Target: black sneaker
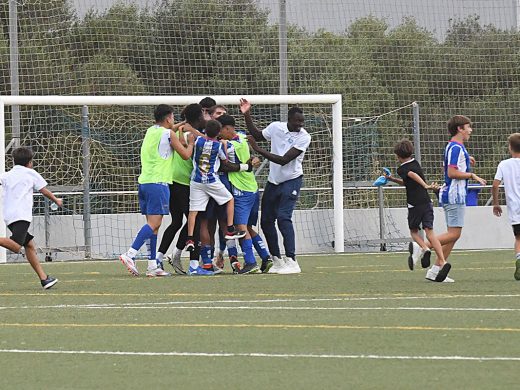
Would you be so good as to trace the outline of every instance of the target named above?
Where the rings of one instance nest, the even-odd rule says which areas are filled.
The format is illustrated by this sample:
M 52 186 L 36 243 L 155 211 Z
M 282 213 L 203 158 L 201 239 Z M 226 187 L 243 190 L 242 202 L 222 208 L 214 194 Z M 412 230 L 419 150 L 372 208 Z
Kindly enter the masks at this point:
M 260 269 L 256 263 L 257 262 L 249 264 L 246 263 L 240 271 L 238 271 L 238 274 L 247 274 L 260 273 Z
M 235 228 L 233 231 L 229 231 L 229 229 L 225 235 L 225 239 L 227 240 L 238 239 L 242 238 L 246 236 L 246 231 L 240 231 Z
M 439 271 L 435 279 L 436 282 L 442 282 L 446 279 L 451 268 L 451 266 L 449 263 L 445 263 L 444 265 Z
M 422 268 L 427 268 L 430 266 L 431 260 L 430 262 L 431 254 L 431 250 L 426 250 L 423 255 L 421 259 L 421 264 Z
M 185 250 L 191 252 L 195 250 L 195 245 L 193 240 L 187 240 Z
M 263 273 L 268 273 L 269 269 L 273 266 L 273 261 L 269 258 L 268 258 L 264 260 L 263 259 L 261 264 L 260 271 Z
M 58 281 L 59 280 L 48 275 L 46 279 L 45 280 L 41 280 L 41 284 L 44 289 L 49 289 L 55 285 Z

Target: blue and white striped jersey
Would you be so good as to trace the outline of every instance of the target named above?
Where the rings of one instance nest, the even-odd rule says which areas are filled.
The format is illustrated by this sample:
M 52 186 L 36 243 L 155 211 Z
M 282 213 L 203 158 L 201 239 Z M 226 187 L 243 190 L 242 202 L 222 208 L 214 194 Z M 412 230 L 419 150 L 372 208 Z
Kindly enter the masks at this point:
M 215 139 L 211 139 L 204 136 L 198 136 L 194 144 L 193 163 L 194 169 L 190 180 L 200 183 L 205 183 L 203 184 L 218 182 L 220 181 L 219 176 L 217 172 L 220 166 L 220 160 L 226 160 L 227 157 L 220 142 Z
M 467 186 L 467 179 L 452 179 L 448 177 L 448 167 L 452 167 L 462 172 L 471 172 L 469 155 L 464 145 L 458 142 L 451 140 L 446 147 L 444 155 L 444 172 L 445 182 L 440 191 L 440 204 L 466 204 Z

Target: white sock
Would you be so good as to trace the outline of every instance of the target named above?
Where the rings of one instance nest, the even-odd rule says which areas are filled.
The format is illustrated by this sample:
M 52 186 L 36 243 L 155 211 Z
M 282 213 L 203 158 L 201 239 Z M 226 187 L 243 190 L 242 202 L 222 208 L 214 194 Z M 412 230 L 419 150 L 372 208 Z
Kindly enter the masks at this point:
M 153 269 L 157 268 L 157 263 L 155 259 L 149 259 L 148 262 L 148 269 Z
M 126 254 L 133 259 L 135 258 L 138 252 L 138 251 L 132 248 L 129 248 Z
M 441 268 L 437 265 L 433 265 L 431 268 L 432 271 L 434 272 L 438 272 L 440 269 Z
M 156 260 L 160 261 L 158 262 L 163 262 L 164 256 L 164 254 L 160 252 L 157 252 L 156 256 Z
M 199 267 L 199 261 L 197 260 L 190 260 L 190 268 L 195 269 Z

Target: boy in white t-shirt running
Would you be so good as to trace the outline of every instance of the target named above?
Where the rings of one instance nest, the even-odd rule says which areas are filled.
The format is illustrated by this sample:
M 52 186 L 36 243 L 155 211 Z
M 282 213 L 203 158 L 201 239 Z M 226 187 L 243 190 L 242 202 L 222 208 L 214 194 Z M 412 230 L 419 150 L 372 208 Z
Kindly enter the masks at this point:
M 15 253 L 19 253 L 23 245 L 25 249 L 25 255 L 30 264 L 39 277 L 43 288 L 48 290 L 59 281 L 44 272 L 38 259 L 33 237 L 28 231 L 32 219 L 33 197 L 33 191 L 38 191 L 57 205 L 62 207 L 62 199 L 56 198 L 54 194 L 46 188 L 47 182 L 33 169 L 33 153 L 31 149 L 24 147 L 19 147 L 13 151 L 14 167 L 8 172 L 0 174 L 0 184 L 3 190 L 3 215 L 5 223 L 12 234 L 10 238 L 0 238 L 0 246 L 8 249 Z
M 492 187 L 493 207 L 493 214 L 500 217 L 502 213 L 502 209 L 499 203 L 499 185 L 503 182 L 505 191 L 508 216 L 512 226 L 515 237 L 515 241 L 516 267 L 514 277 L 516 280 L 520 280 L 520 133 L 515 133 L 508 136 L 509 146 L 509 150 L 511 158 L 501 161 L 497 168 Z

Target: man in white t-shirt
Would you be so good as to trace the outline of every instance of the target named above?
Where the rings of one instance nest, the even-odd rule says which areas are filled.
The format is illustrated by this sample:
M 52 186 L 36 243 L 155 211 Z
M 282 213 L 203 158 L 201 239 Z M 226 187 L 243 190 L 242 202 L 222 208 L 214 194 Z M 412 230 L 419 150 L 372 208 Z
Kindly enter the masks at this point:
M 251 117 L 251 104 L 245 99 L 240 100 L 240 109 L 244 116 L 247 128 L 251 135 L 248 139 L 252 149 L 270 161 L 270 169 L 267 183 L 262 197 L 261 210 L 261 226 L 266 238 L 270 253 L 273 257 L 273 266 L 268 273 L 290 274 L 302 272 L 296 259 L 295 246 L 295 235 L 292 220 L 292 216 L 300 191 L 303 181 L 303 174 L 302 161 L 311 141 L 311 137 L 303 127 L 304 117 L 302 109 L 298 107 L 293 107 L 288 110 L 288 122 L 273 122 L 261 131 L 256 128 Z M 276 221 L 284 242 L 285 259 L 282 259 L 278 243 L 278 235 L 275 225 Z M 263 140 L 271 141 L 271 152 L 265 151 L 254 142 Z
M 514 133 L 508 137 L 509 145 L 509 151 L 511 155 L 510 159 L 504 160 L 499 163 L 494 179 L 492 188 L 493 204 L 493 213 L 497 216 L 501 216 L 502 212 L 502 208 L 499 204 L 499 185 L 503 181 L 505 191 L 508 216 L 512 226 L 515 238 L 515 243 L 516 267 L 514 277 L 516 280 L 520 280 L 520 133 Z
M 33 191 L 38 191 L 58 206 L 62 207 L 62 199 L 56 198 L 54 194 L 46 188 L 47 182 L 33 169 L 33 151 L 23 146 L 13 150 L 14 167 L 8 172 L 0 174 L 0 184 L 3 190 L 3 215 L 5 223 L 12 234 L 10 238 L 0 237 L 0 246 L 10 250 L 15 253 L 19 253 L 23 245 L 25 249 L 25 255 L 30 264 L 39 277 L 43 288 L 48 290 L 59 281 L 44 272 L 38 259 L 33 237 L 28 231 L 32 219 L 33 197 Z

